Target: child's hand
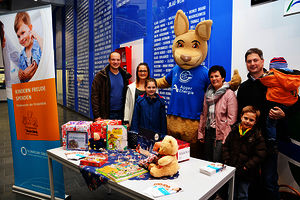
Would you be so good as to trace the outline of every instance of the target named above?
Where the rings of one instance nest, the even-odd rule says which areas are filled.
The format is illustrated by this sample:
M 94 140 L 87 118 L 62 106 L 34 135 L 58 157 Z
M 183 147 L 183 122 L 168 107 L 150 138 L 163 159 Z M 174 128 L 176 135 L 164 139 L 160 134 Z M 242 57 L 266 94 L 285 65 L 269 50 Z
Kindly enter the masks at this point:
M 19 70 L 19 79 L 22 81 L 30 80 L 32 78 L 36 71 L 38 67 L 38 66 L 35 61 L 33 63 L 24 70 Z
M 38 43 L 42 51 L 43 49 L 43 38 L 36 33 L 36 32 L 32 30 L 31 33 L 31 37 L 36 40 L 37 40 Z
M 125 125 L 127 128 L 128 131 L 130 128 L 130 127 L 129 123 L 127 123 Z
M 103 119 L 100 117 L 99 117 L 95 119 L 95 121 L 99 121 Z
M 38 38 L 38 36 L 36 32 L 32 30 L 31 33 L 32 38 L 37 40 Z
M 275 106 L 275 108 L 274 106 L 271 110 L 270 108 L 269 117 L 272 119 L 280 119 L 285 117 L 285 113 L 283 112 L 281 108 Z

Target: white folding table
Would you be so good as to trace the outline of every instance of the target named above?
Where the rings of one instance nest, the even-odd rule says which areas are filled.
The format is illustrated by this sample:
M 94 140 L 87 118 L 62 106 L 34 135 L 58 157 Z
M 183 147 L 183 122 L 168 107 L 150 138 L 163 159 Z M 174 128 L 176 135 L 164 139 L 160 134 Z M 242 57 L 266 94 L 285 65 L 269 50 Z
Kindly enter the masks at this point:
M 148 196 L 144 191 L 155 183 L 164 183 L 179 186 L 184 190 L 178 193 L 161 197 L 155 199 L 187 199 L 191 200 L 196 199 L 206 200 L 210 197 L 217 191 L 227 182 L 229 182 L 229 199 L 233 199 L 235 168 L 233 167 L 227 166 L 226 169 L 210 176 L 200 173 L 199 167 L 209 165 L 209 161 L 199 160 L 201 159 L 190 158 L 190 160 L 180 163 L 179 177 L 177 179 L 169 180 L 127 180 L 119 183 L 109 180 L 106 185 L 110 189 L 112 189 L 124 194 L 134 199 L 154 199 L 152 196 Z M 47 150 L 48 158 L 49 174 L 51 195 L 51 199 L 55 200 L 54 193 L 53 170 L 52 160 L 54 159 L 65 166 L 74 170 L 80 173 L 79 161 L 66 160 L 65 151 L 61 147 L 53 149 Z

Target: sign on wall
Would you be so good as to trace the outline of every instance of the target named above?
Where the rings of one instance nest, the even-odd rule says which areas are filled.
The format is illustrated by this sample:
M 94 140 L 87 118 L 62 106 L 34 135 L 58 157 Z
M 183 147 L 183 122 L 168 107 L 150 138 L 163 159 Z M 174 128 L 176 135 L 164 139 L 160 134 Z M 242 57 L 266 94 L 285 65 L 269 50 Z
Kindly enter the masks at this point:
M 110 0 L 95 0 L 94 5 L 94 31 L 94 72 L 95 74 L 105 67 L 108 63 L 108 57 L 110 53 L 112 50 L 112 33 L 113 29 L 112 20 L 112 1 Z
M 284 3 L 284 16 L 286 16 L 300 13 L 300 0 L 285 0 Z
M 74 59 L 74 1 L 67 1 L 66 4 L 66 11 L 65 15 L 66 15 L 65 19 L 66 19 L 65 25 L 66 45 L 65 51 L 66 57 L 66 101 L 67 105 L 66 106 L 71 109 L 75 110 L 75 80 Z
M 90 112 L 89 107 L 90 100 L 89 85 L 89 41 L 89 26 L 89 11 L 88 13 L 89 5 L 89 0 L 82 1 L 77 1 L 77 79 L 78 101 L 78 112 L 88 117 Z

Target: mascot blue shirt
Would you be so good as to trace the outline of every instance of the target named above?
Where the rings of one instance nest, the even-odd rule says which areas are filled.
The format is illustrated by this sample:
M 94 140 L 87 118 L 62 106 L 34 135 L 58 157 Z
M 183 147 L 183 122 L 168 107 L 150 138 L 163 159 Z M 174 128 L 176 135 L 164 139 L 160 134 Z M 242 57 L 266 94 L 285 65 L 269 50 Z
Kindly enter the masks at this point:
M 190 119 L 199 120 L 201 112 L 202 112 L 204 95 L 207 87 L 210 83 L 208 76 L 208 69 L 203 66 L 199 66 L 188 70 L 184 70 L 177 65 L 165 76 L 167 82 L 172 86 L 170 101 L 167 114 L 169 115 L 173 115 L 181 117 Z

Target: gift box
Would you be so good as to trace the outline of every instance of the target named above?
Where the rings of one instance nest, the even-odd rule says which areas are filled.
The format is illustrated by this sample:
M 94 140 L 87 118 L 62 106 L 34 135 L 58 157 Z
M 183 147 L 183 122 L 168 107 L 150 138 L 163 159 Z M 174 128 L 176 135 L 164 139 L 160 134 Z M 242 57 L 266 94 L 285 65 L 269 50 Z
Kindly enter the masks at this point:
M 140 149 L 146 150 L 147 151 L 152 152 L 153 148 L 155 143 L 163 139 L 161 134 L 149 129 L 141 128 L 140 127 L 139 132 L 137 135 L 137 147 Z
M 90 126 L 92 123 L 92 121 L 70 121 L 63 125 L 62 126 L 62 139 L 63 149 L 82 150 L 87 150 L 88 148 L 88 140 L 91 136 Z
M 127 149 L 127 126 L 123 125 L 107 125 L 107 149 L 114 150 L 123 150 Z
M 181 162 L 186 161 L 190 159 L 190 144 L 187 142 L 180 140 L 176 139 L 178 144 L 178 151 L 176 155 L 176 156 L 178 160 L 178 162 Z
M 114 120 L 102 119 L 100 120 L 95 122 L 91 124 L 91 137 L 94 138 L 94 133 L 97 133 L 100 137 L 100 139 L 106 139 L 106 134 L 107 130 L 106 132 L 107 125 L 122 125 L 122 121 L 120 120 Z
M 108 155 L 101 153 L 93 153 L 88 156 L 80 160 L 80 165 L 84 165 L 96 167 L 100 167 L 107 162 L 108 158 Z

